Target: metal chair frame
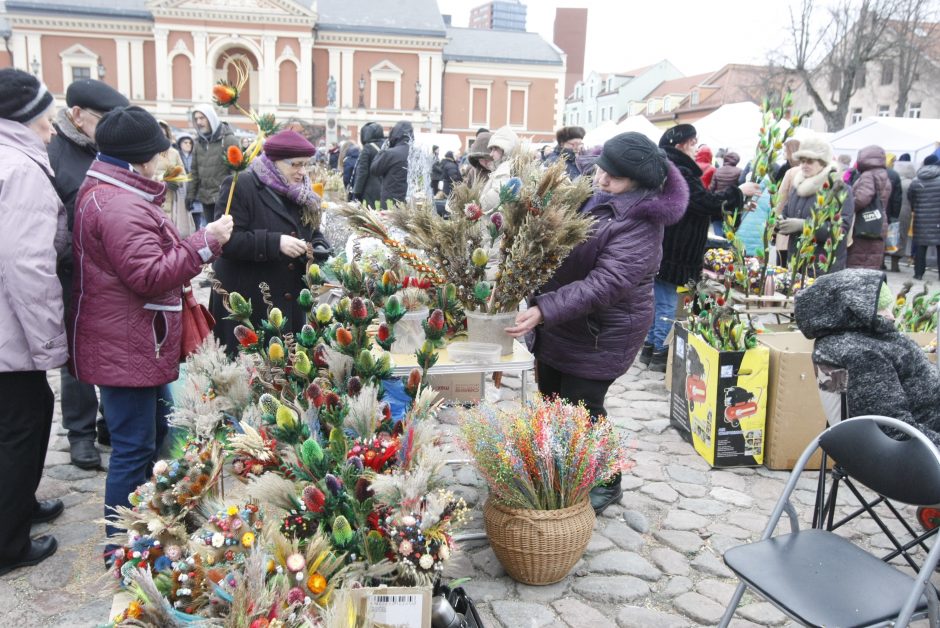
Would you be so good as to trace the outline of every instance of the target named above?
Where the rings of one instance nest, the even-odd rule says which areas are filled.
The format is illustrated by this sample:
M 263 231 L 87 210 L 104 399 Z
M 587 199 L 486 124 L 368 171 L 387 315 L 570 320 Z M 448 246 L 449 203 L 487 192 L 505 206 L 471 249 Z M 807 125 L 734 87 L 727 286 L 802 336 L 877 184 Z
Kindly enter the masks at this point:
M 896 618 L 880 623 L 859 625 L 888 626 L 905 626 L 913 619 L 928 617 L 932 627 L 940 626 L 940 604 L 937 592 L 929 580 L 940 559 L 940 542 L 934 541 L 927 553 L 927 557 L 919 568 L 911 564 L 917 573 L 910 591 Z M 789 500 L 805 467 L 826 434 L 843 429 L 841 423 L 827 429 L 808 445 L 794 467 L 785 487 L 772 512 L 768 524 L 757 544 L 771 538 L 783 514 L 787 514 L 790 524 L 790 533 L 797 536 L 800 532 L 797 512 Z M 877 416 L 854 417 L 849 423 L 853 424 L 857 421 L 872 421 L 879 425 L 897 430 L 927 446 L 940 469 L 940 452 L 916 429 L 896 419 Z M 719 624 L 719 628 L 725 628 L 730 624 L 739 603 L 749 585 L 739 573 L 740 581 Z M 814 516 L 814 529 L 832 532 L 820 525 L 828 515 L 830 522 L 832 509 L 819 511 L 821 501 L 817 500 L 817 511 Z M 789 616 L 798 620 L 784 606 L 783 602 L 766 597 L 768 601 Z M 926 611 L 917 609 L 922 596 L 926 597 Z M 911 546 L 920 545 L 926 548 L 926 544 L 921 540 L 912 542 Z M 869 512 L 870 508 L 862 506 L 860 512 Z M 835 503 L 834 496 L 830 493 L 830 505 Z M 840 576 L 836 573 L 832 573 L 834 579 Z M 822 466 L 821 477 L 825 474 Z M 839 478 L 844 483 L 847 478 Z

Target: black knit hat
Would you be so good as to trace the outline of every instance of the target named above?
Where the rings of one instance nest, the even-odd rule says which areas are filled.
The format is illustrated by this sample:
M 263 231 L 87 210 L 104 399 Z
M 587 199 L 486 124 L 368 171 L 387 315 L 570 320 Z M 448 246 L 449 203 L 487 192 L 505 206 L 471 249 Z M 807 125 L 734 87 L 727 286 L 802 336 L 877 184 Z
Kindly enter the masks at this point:
M 150 161 L 155 155 L 168 149 L 171 145 L 157 121 L 150 113 L 137 106 L 115 108 L 104 115 L 97 125 L 95 140 L 100 152 L 133 164 L 141 164 Z
M 694 126 L 690 124 L 680 124 L 666 130 L 660 139 L 659 144 L 660 147 L 675 146 L 696 137 L 697 132 Z
M 49 108 L 53 102 L 53 97 L 44 84 L 30 73 L 11 68 L 0 69 L 0 118 L 22 123 L 30 122 Z
M 556 140 L 559 145 L 563 144 L 574 139 L 583 139 L 587 133 L 583 127 L 575 126 L 565 126 L 567 127 L 562 127 L 556 131 Z
M 664 183 L 667 173 L 666 157 L 658 147 L 647 137 L 637 132 L 626 132 L 613 137 L 604 144 L 601 155 L 596 161 L 596 165 L 612 176 L 629 178 L 635 181 L 640 187 L 648 189 L 657 189 Z
M 119 107 L 126 107 L 130 104 L 126 97 L 102 81 L 91 79 L 79 79 L 71 83 L 66 91 L 66 103 L 68 107 L 79 107 L 104 113 Z

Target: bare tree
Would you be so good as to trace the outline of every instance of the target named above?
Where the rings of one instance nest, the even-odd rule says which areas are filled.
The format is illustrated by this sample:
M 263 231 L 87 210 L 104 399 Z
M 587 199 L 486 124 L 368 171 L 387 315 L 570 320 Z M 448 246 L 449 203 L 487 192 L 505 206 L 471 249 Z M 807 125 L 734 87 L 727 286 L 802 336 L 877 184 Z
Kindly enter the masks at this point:
M 938 9 L 936 0 L 901 0 L 896 14 L 890 24 L 893 43 L 892 57 L 895 63 L 898 83 L 898 97 L 895 113 L 899 118 L 906 114 L 911 89 L 919 77 L 919 73 L 934 37 L 939 32 L 936 21 Z
M 815 0 L 801 0 L 799 7 L 790 9 L 790 34 L 792 39 L 784 56 L 784 63 L 800 77 L 817 110 L 823 117 L 829 132 L 841 130 L 845 124 L 851 97 L 864 82 L 866 65 L 871 61 L 884 58 L 893 41 L 887 35 L 890 18 L 899 3 L 910 0 L 838 0 L 826 8 L 823 15 L 817 19 Z

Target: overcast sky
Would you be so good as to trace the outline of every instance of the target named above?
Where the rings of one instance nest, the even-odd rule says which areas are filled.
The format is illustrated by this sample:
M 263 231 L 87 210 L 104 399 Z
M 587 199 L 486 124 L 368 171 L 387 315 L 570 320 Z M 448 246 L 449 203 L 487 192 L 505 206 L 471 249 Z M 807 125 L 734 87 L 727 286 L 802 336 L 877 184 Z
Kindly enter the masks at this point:
M 702 0 L 676 0 L 645 2 L 633 0 L 522 0 L 527 6 L 527 30 L 539 32 L 546 40 L 551 41 L 556 7 L 588 7 L 588 16 L 585 73 L 594 70 L 603 73 L 628 70 L 668 59 L 686 76 L 713 71 L 730 62 L 764 64 L 769 50 L 778 47 L 785 38 L 789 17 L 788 8 L 795 0 L 782 0 L 757 4 L 741 3 L 707 2 Z M 453 26 L 467 26 L 470 8 L 483 4 L 484 0 L 438 0 L 441 13 L 453 15 Z

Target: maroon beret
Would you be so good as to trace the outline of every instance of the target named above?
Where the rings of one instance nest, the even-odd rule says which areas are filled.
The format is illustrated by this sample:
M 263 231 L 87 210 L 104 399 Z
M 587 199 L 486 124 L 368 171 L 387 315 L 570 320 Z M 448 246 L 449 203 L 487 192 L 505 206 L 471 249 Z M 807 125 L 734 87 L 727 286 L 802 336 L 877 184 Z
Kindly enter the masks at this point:
M 275 161 L 300 157 L 309 158 L 316 154 L 316 147 L 296 131 L 286 130 L 278 133 L 268 138 L 265 142 L 263 148 L 264 153 L 270 160 Z

